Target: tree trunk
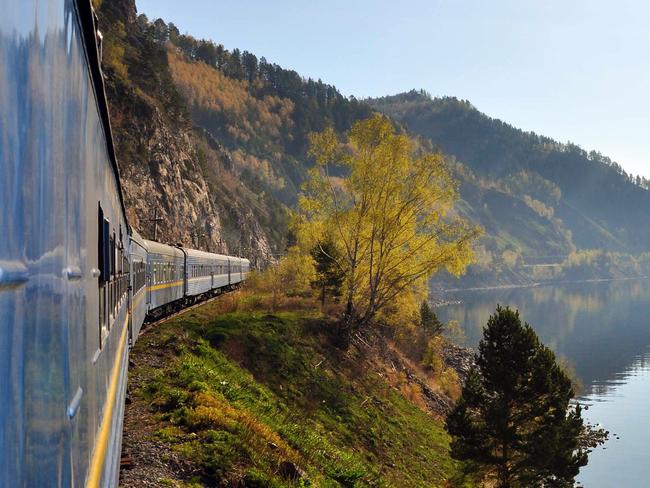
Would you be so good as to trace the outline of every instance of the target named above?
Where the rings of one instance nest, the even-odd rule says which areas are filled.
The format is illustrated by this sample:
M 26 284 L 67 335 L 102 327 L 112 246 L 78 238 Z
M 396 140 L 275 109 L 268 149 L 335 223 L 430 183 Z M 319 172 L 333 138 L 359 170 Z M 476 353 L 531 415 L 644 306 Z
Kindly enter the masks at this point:
M 499 483 L 498 488 L 511 488 L 510 479 L 510 475 L 508 465 L 508 447 L 505 441 L 502 445 L 502 461 L 499 467 Z

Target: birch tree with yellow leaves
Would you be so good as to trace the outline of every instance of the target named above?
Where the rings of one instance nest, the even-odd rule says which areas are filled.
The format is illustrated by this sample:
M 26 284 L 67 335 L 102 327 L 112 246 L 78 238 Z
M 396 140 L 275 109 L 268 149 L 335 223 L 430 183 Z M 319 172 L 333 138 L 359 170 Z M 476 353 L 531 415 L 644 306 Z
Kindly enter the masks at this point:
M 427 292 L 427 279 L 436 272 L 446 270 L 456 275 L 461 274 L 473 258 L 472 243 L 481 231 L 453 212 L 453 205 L 458 197 L 458 188 L 441 155 L 422 151 L 412 139 L 396 132 L 389 120 L 377 115 L 353 125 L 344 141 L 331 129 L 312 135 L 310 153 L 316 163 L 310 173 L 300 198 L 296 229 L 299 243 L 304 249 L 313 249 L 319 242 L 332 241 L 337 247 L 336 263 L 344 274 L 344 328 L 349 333 L 383 315 L 388 315 L 400 301 L 419 305 Z

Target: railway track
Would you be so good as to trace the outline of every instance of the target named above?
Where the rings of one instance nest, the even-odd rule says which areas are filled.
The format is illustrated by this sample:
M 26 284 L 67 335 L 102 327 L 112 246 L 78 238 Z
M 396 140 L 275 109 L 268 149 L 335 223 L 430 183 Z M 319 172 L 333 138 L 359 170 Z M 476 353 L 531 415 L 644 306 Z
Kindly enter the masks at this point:
M 226 294 L 237 291 L 238 287 L 229 291 L 223 291 L 216 295 L 203 300 L 190 306 L 187 306 L 163 316 L 153 321 L 144 323 L 139 335 L 141 335 L 149 329 L 159 325 L 179 316 L 199 307 L 203 306 L 216 300 L 222 297 Z

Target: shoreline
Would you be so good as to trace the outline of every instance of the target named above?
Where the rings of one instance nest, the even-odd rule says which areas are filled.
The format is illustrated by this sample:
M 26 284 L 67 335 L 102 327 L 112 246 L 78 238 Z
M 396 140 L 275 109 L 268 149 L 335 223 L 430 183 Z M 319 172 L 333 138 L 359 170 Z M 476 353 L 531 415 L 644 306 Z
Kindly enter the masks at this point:
M 541 282 L 537 282 L 525 284 L 510 284 L 462 288 L 441 288 L 435 292 L 440 293 L 453 293 L 471 291 L 479 291 L 502 290 L 517 289 L 532 288 L 546 286 L 552 286 L 568 284 L 595 283 L 622 281 L 645 280 L 650 279 L 650 276 L 636 276 L 634 277 L 606 278 L 600 278 L 577 280 L 566 280 Z

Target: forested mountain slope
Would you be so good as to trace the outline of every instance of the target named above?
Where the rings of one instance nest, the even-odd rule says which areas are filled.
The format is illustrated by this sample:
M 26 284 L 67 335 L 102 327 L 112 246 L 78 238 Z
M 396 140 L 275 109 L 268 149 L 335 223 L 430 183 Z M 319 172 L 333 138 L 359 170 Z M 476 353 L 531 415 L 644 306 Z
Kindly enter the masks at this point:
M 308 134 L 332 126 L 346 131 L 354 121 L 369 116 L 373 110 L 367 105 L 342 96 L 334 87 L 318 81 L 304 79 L 294 71 L 286 70 L 246 52 L 229 52 L 211 42 L 180 34 L 174 26 L 159 19 L 153 22 L 136 12 L 135 0 L 95 0 L 104 39 L 103 62 L 114 134 L 125 194 L 125 200 L 131 223 L 148 238 L 154 237 L 154 209 L 159 212 L 158 239 L 218 251 L 240 252 L 253 259 L 254 264 L 268 262 L 285 250 L 287 232 L 287 209 L 296 202 L 297 193 L 306 173 Z
M 373 107 L 402 123 L 412 132 L 423 137 L 470 168 L 475 174 L 489 182 L 511 182 L 510 189 L 520 195 L 527 195 L 545 203 L 571 232 L 573 243 L 579 248 L 597 248 L 627 252 L 638 252 L 650 249 L 650 196 L 647 179 L 626 174 L 619 165 L 595 151 L 587 152 L 573 143 L 561 144 L 549 138 L 520 130 L 480 112 L 468 102 L 452 98 L 433 98 L 421 90 L 366 101 Z
M 636 253 L 650 249 L 649 182 L 626 175 L 619 166 L 597 153 L 587 153 L 575 146 L 521 131 L 478 112 L 470 103 L 451 98 L 434 99 L 422 91 L 363 101 L 345 97 L 332 85 L 306 78 L 246 51 L 227 50 L 221 45 L 180 33 L 174 24 L 137 15 L 134 0 L 102 0 L 99 13 L 104 38 L 104 65 L 117 149 L 131 222 L 148 237 L 153 237 L 153 209 L 159 210 L 159 239 L 215 250 L 241 251 L 256 263 L 268 262 L 286 249 L 288 215 L 311 163 L 307 153 L 309 133 L 332 126 L 340 133 L 377 110 L 391 117 L 397 126 L 419 136 L 424 144 L 439 148 L 449 156 L 449 163 L 460 182 L 461 200 L 456 209 L 487 230 L 477 247 L 478 264 L 472 266 L 464 284 L 511 284 L 558 278 L 558 271 L 536 265 L 580 263 L 582 269 L 598 261 L 599 270 L 587 274 L 591 277 L 643 274 L 635 260 L 623 274 L 610 271 L 619 268 L 620 255 L 574 253 L 577 249 Z

